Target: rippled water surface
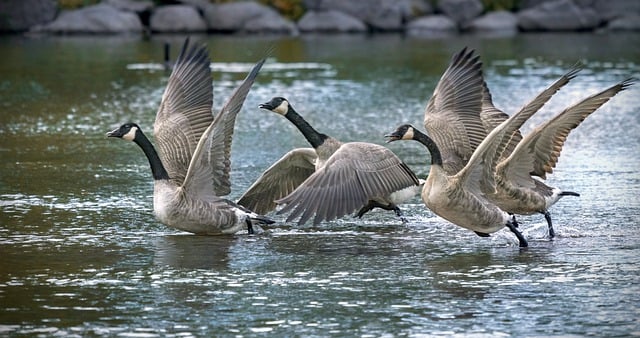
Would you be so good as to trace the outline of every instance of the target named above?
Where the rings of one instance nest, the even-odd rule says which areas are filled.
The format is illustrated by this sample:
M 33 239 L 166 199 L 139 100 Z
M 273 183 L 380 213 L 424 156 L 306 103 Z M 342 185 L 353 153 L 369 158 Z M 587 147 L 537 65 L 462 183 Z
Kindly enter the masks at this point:
M 162 69 L 162 42 L 171 41 L 175 55 L 182 36 L 150 39 L 93 37 L 38 38 L 0 37 L 0 248 L 0 335 L 67 336 L 366 336 L 619 336 L 640 335 L 640 98 L 640 84 L 618 95 L 571 133 L 549 183 L 582 194 L 579 198 L 566 197 L 551 209 L 558 237 L 549 242 L 542 215 L 519 217 L 531 247 L 519 250 L 515 237 L 505 230 L 483 239 L 432 214 L 417 197 L 402 208 L 409 221 L 403 225 L 391 212 L 373 211 L 360 220 L 348 217 L 314 227 L 287 224 L 281 215 L 272 215 L 278 222 L 260 234 L 223 237 L 196 236 L 167 228 L 152 217 L 152 178 L 142 151 L 129 143 L 105 138 L 105 132 L 127 121 L 135 121 L 151 135 L 153 119 L 169 74 Z M 253 64 L 271 48 L 271 53 L 238 118 L 232 151 L 232 199 L 238 197 L 269 164 L 294 147 L 307 146 L 302 136 L 284 118 L 256 108 L 273 96 L 286 96 L 314 127 L 342 140 L 384 143 L 383 135 L 404 122 L 422 126 L 422 111 L 451 55 L 465 45 L 477 49 L 483 60 L 486 79 L 498 106 L 511 114 L 581 59 L 587 67 L 524 127 L 525 132 L 571 104 L 630 76 L 640 77 L 640 35 L 546 35 L 501 38 L 466 37 L 446 40 L 416 40 L 394 35 L 292 38 L 195 36 L 211 50 L 215 107 L 219 107 Z M 426 150 L 417 144 L 398 142 L 388 145 L 422 177 L 427 176 L 429 159 Z

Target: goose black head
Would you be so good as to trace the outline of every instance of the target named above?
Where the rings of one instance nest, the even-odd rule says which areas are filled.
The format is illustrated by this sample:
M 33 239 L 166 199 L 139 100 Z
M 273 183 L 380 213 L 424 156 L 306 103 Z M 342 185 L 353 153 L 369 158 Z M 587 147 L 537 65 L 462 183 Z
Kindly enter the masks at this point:
M 263 103 L 259 105 L 259 108 L 270 110 L 281 115 L 286 115 L 289 109 L 289 103 L 286 98 L 280 97 L 273 97 L 269 102 Z
M 140 129 L 138 125 L 134 123 L 126 123 L 115 129 L 107 133 L 107 137 L 114 137 L 121 138 L 128 141 L 134 141 L 138 132 L 140 132 Z
M 408 140 L 413 139 L 414 131 L 414 127 L 408 124 L 404 124 L 404 125 L 399 126 L 395 131 L 390 134 L 385 135 L 384 137 L 388 139 L 387 142 L 388 143 L 399 140 Z

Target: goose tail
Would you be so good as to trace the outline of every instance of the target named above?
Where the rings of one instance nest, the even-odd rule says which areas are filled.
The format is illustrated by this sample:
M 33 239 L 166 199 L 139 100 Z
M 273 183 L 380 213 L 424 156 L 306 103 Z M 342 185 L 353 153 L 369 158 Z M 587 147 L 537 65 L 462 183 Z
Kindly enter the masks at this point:
M 580 195 L 580 194 L 575 192 L 569 191 L 563 191 L 559 193 L 559 195 L 560 197 L 565 196 L 574 196 L 579 197 Z

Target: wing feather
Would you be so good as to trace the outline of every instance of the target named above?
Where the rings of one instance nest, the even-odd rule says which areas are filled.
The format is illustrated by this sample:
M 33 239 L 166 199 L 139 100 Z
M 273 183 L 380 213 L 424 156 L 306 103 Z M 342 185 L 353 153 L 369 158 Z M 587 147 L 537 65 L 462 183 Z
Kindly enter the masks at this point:
M 200 138 L 203 133 L 213 120 L 213 116 L 211 110 L 213 98 L 211 79 L 210 60 L 205 46 L 196 46 L 190 47 L 188 38 L 184 44 L 170 77 L 159 107 L 154 124 L 154 135 L 160 158 L 171 178 L 179 185 L 183 183 L 193 154 Z
M 438 146 L 442 154 L 443 162 L 466 163 L 471 156 L 475 148 L 480 144 L 486 133 L 480 120 L 479 114 L 481 109 L 482 89 L 482 64 L 475 52 L 465 48 L 453 56 L 452 60 L 439 81 L 425 109 L 424 116 L 424 126 L 430 136 Z M 463 167 L 452 163 L 451 168 Z
M 279 199 L 291 193 L 315 171 L 315 164 L 317 157 L 315 150 L 312 148 L 300 148 L 290 151 L 266 170 L 262 174 L 239 199 L 237 203 L 259 214 L 265 214 L 275 209 L 276 205 L 275 200 Z
M 315 214 L 314 225 L 324 220 L 330 220 L 341 217 L 358 209 L 365 205 L 370 199 L 386 197 L 393 192 L 420 183 L 414 173 L 387 148 L 374 144 L 358 142 L 353 142 L 345 144 L 330 157 L 325 166 L 314 173 L 295 190 L 290 194 L 275 202 L 285 205 L 278 213 L 286 213 L 293 210 L 288 217 L 288 222 L 301 215 L 298 223 L 303 224 Z
M 533 175 L 545 179 L 547 174 L 551 174 L 557 162 L 565 142 L 570 132 L 574 129 L 591 114 L 619 92 L 626 89 L 633 84 L 633 79 L 627 79 L 619 83 L 587 98 L 563 111 L 543 124 L 538 126 L 526 136 L 506 161 L 506 171 L 509 176 L 514 178 L 526 175 Z M 522 163 L 528 164 L 523 167 Z

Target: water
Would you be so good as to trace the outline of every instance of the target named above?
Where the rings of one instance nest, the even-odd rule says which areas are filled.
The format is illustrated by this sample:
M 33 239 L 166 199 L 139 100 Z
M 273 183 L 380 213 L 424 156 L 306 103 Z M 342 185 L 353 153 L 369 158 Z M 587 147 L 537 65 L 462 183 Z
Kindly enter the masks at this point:
M 153 219 L 151 174 L 140 149 L 121 140 L 106 139 L 104 133 L 126 121 L 136 121 L 149 134 L 168 75 L 161 67 L 162 41 L 172 41 L 175 53 L 183 37 L 175 36 L 145 40 L 117 37 L 0 38 L 0 154 L 0 334 L 11 336 L 364 336 L 640 336 L 640 201 L 640 114 L 640 84 L 620 94 L 595 113 L 570 135 L 550 184 L 581 193 L 581 198 L 566 197 L 551 209 L 558 238 L 549 242 L 543 216 L 519 217 L 531 247 L 519 250 L 515 237 L 505 230 L 482 239 L 431 214 L 417 198 L 402 208 L 409 221 L 403 226 L 391 212 L 374 211 L 360 220 L 345 218 L 317 226 L 285 224 L 282 216 L 273 215 L 278 222 L 261 234 L 220 237 L 196 236 L 169 229 Z M 631 76 L 640 77 L 640 35 L 530 34 L 509 38 L 464 37 L 444 40 L 405 39 L 398 35 L 287 38 L 201 36 L 213 56 L 215 107 L 221 104 L 258 58 L 273 49 L 237 121 L 232 153 L 232 198 L 237 198 L 265 168 L 291 148 L 306 145 L 301 135 L 285 119 L 256 107 L 274 96 L 286 96 L 315 127 L 345 141 L 384 142 L 383 135 L 402 123 L 422 124 L 422 110 L 451 55 L 466 45 L 478 49 L 497 106 L 513 112 L 581 59 L 587 67 L 523 128 L 527 131 L 573 102 Z M 425 148 L 405 141 L 388 145 L 422 177 L 429 173 Z

